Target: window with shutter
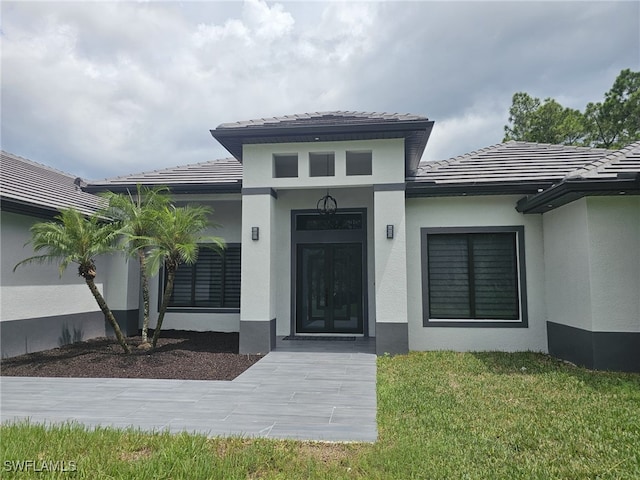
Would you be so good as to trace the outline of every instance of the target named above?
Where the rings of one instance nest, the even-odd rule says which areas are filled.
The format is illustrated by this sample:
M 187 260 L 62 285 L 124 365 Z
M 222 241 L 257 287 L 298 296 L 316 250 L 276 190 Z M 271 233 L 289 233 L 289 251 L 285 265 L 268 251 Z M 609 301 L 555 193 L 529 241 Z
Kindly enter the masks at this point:
M 240 244 L 228 244 L 224 250 L 220 252 L 201 246 L 197 262 L 192 265 L 181 264 L 176 273 L 173 293 L 170 301 L 169 308 L 174 311 L 189 311 L 236 310 L 240 309 L 240 273 L 241 269 L 240 260 Z M 164 278 L 166 283 L 166 273 Z
M 422 228 L 421 233 L 422 248 L 423 312 L 425 326 L 527 326 L 524 251 L 524 227 L 513 227 L 441 228 Z

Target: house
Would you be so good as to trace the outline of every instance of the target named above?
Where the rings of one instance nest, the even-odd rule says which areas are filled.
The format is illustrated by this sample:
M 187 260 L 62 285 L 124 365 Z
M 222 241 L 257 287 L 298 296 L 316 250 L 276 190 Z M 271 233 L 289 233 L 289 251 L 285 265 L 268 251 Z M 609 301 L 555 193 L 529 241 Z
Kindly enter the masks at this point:
M 222 256 L 203 249 L 196 265 L 179 269 L 171 305 L 163 328 L 239 331 L 241 353 L 272 351 L 278 336 L 375 336 L 376 352 L 396 354 L 414 350 L 540 350 L 591 368 L 640 371 L 640 141 L 618 151 L 509 141 L 445 161 L 419 163 L 434 123 L 423 116 L 339 111 L 298 115 L 223 124 L 210 132 L 232 154 L 232 158 L 84 183 L 76 193 L 91 196 L 105 190 L 124 192 L 138 185 L 169 185 L 178 202 L 195 202 L 212 206 L 219 228 L 211 232 L 226 239 L 228 247 Z M 114 299 L 121 318 L 130 320 L 138 315 L 136 270 L 121 259 L 105 259 L 107 274 L 102 288 Z M 164 276 L 152 279 L 152 305 L 157 309 Z M 117 276 L 118 286 L 110 294 L 111 280 Z M 3 311 L 5 281 L 3 258 Z M 5 190 L 3 185 L 3 233 Z M 3 313 L 3 356 L 5 321 Z

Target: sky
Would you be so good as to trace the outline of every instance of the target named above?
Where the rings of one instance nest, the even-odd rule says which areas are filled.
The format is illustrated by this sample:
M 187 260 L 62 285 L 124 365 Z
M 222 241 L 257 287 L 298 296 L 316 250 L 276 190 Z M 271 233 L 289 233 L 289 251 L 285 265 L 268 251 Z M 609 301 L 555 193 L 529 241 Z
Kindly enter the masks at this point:
M 9 0 L 1 3 L 0 31 L 1 51 L 1 145 L 4 150 L 87 179 L 101 179 L 231 156 L 208 132 L 222 123 L 299 113 L 338 110 L 419 114 L 436 122 L 422 161 L 445 159 L 502 142 L 513 93 L 526 92 L 541 99 L 552 97 L 565 106 L 583 110 L 587 103 L 601 101 L 622 69 L 640 70 L 640 2 L 526 1 L 495 2 L 377 1 L 159 1 L 43 2 Z

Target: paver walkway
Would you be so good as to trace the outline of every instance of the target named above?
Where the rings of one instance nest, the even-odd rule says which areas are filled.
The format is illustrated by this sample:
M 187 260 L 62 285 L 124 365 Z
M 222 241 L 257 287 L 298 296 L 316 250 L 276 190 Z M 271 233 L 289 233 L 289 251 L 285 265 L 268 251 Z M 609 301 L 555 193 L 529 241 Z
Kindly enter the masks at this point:
M 331 441 L 375 441 L 377 437 L 376 418 L 376 356 L 371 353 L 362 353 L 349 342 L 283 342 L 279 340 L 278 347 L 233 381 L 194 381 L 190 380 L 0 377 L 0 421 L 5 422 L 28 418 L 36 423 L 57 423 L 73 420 L 89 426 L 135 427 L 144 430 L 160 430 L 196 432 L 210 436 L 240 435 L 253 437 L 286 438 Z

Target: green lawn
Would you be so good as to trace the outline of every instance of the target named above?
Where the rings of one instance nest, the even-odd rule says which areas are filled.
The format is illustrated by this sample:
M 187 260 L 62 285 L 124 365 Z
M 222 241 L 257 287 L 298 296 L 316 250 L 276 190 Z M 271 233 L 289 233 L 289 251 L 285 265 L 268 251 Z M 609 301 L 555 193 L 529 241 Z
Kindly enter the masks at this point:
M 106 429 L 88 431 L 76 425 L 51 428 L 29 425 L 1 427 L 1 478 L 39 478 L 258 479 L 266 478 L 455 479 L 636 479 L 640 478 L 640 375 L 586 371 L 538 354 L 428 352 L 378 359 L 378 409 L 379 441 L 375 444 L 326 444 L 305 442 L 239 439 L 209 439 L 192 435 L 147 434 Z M 14 473 L 7 470 L 18 460 L 55 461 L 75 462 L 76 471 L 56 474 L 44 472 Z

